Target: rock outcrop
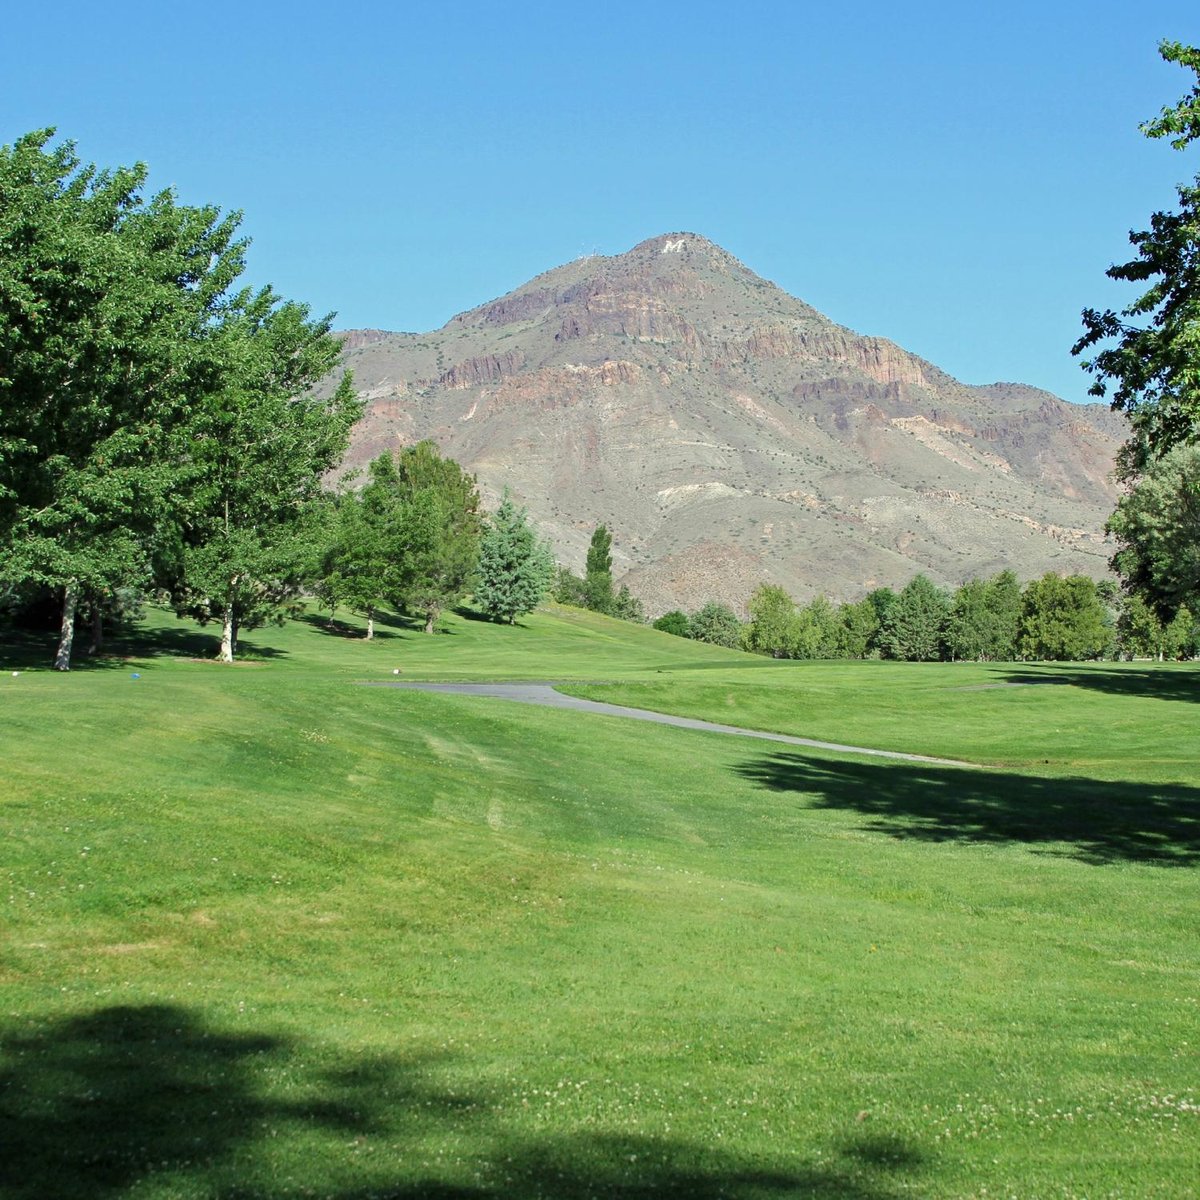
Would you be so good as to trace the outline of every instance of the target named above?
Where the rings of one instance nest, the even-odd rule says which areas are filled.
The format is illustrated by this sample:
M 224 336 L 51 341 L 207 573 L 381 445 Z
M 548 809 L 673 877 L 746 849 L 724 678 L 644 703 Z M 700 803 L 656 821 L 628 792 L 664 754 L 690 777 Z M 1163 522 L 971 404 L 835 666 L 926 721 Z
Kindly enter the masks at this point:
M 1049 570 L 1107 572 L 1103 524 L 1116 498 L 1110 474 L 1124 421 L 1097 405 L 1076 406 L 1020 383 L 969 387 L 884 338 L 859 336 L 778 289 L 703 237 L 683 232 L 650 239 L 622 256 L 584 258 L 543 274 L 508 295 L 456 316 L 440 330 L 422 335 L 356 331 L 344 335 L 344 356 L 368 405 L 349 455 L 354 466 L 391 446 L 429 436 L 476 474 L 489 501 L 507 486 L 553 542 L 562 561 L 579 568 L 593 527 L 602 520 L 613 529 L 617 573 L 657 611 L 719 599 L 741 608 L 757 584 L 777 581 L 800 600 L 817 592 L 848 599 L 881 584 L 900 586 L 919 570 L 948 585 L 1009 566 L 1025 578 Z

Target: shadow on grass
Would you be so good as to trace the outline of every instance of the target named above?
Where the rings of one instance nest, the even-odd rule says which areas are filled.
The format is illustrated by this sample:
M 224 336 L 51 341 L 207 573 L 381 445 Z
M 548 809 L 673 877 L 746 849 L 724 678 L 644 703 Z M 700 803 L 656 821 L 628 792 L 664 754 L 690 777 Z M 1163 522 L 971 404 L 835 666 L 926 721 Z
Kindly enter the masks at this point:
M 816 807 L 855 811 L 872 818 L 866 827 L 905 840 L 1043 844 L 1095 866 L 1127 861 L 1186 868 L 1200 865 L 1200 789 L 1181 784 L 1137 784 L 1072 777 L 1051 779 L 982 770 L 964 770 L 920 764 L 849 762 L 811 758 L 798 753 L 780 752 L 738 767 L 739 773 L 771 790 L 801 794 Z
M 85 638 L 77 635 L 71 662 L 71 672 L 126 669 L 130 661 L 167 657 L 215 660 L 220 646 L 220 633 L 197 629 L 190 624 L 177 626 L 138 627 L 115 634 L 105 642 L 97 654 L 88 654 L 84 648 Z M 57 647 L 57 635 L 6 631 L 0 639 L 0 666 L 27 670 L 52 669 Z M 263 661 L 287 657 L 287 652 L 249 639 L 239 639 L 236 660 L 246 662 Z
M 1133 664 L 1121 667 L 1100 667 L 1084 669 L 1049 667 L 1043 671 L 1033 667 L 1015 668 L 1006 674 L 1006 683 L 1025 685 L 1055 683 L 1102 691 L 1119 696 L 1200 702 L 1200 668 L 1195 664 Z
M 43 1024 L 32 1032 L 10 1035 L 0 1043 L 0 1195 L 9 1200 L 90 1197 L 205 1195 L 241 1200 L 275 1200 L 317 1194 L 340 1200 L 392 1199 L 493 1200 L 518 1195 L 559 1200 L 612 1197 L 629 1200 L 663 1196 L 705 1200 L 805 1195 L 822 1200 L 890 1200 L 901 1190 L 908 1195 L 925 1157 L 896 1137 L 849 1142 L 820 1168 L 787 1166 L 671 1139 L 586 1133 L 541 1135 L 506 1127 L 500 1106 L 479 1095 L 446 1091 L 430 1081 L 436 1063 L 375 1059 L 332 1072 L 313 1072 L 311 1048 L 275 1035 L 213 1031 L 182 1006 L 112 1007 Z

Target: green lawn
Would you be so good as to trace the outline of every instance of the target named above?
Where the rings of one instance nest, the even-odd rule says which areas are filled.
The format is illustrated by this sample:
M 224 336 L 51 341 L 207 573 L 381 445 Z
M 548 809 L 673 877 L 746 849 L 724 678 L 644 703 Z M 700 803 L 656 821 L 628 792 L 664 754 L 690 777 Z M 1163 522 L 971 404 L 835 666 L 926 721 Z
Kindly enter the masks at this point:
M 1196 870 L 1200 857 L 1199 672 L 1190 668 L 771 663 L 563 609 L 507 629 L 453 616 L 433 639 L 395 623 L 370 645 L 306 621 L 250 634 L 242 666 L 208 664 L 210 636 L 154 613 L 136 644 L 63 677 L 43 668 L 45 646 L 13 646 L 0 661 L 4 914 L 0 979 L 0 1197 L 49 1197 L 556 1197 L 1065 1197 L 1194 1196 L 1200 1172 L 1200 962 Z M 605 680 L 585 693 L 736 724 L 978 761 L 977 770 L 894 763 L 482 699 L 356 686 L 400 677 Z

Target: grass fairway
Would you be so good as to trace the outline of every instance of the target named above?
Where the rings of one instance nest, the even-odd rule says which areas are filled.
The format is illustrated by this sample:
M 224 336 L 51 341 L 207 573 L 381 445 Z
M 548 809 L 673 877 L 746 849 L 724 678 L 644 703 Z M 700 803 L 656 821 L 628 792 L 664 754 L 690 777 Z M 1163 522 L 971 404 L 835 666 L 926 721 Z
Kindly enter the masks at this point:
M 293 1199 L 584 1197 L 1189 1197 L 1200 1179 L 1199 674 L 1195 669 L 776 664 L 562 609 L 510 629 L 456 617 L 433 639 L 395 623 L 370 645 L 305 621 L 251 635 L 243 665 L 203 663 L 212 639 L 159 614 L 121 655 L 62 677 L 44 669 L 46 647 L 16 646 L 0 663 L 4 914 L 0 985 L 0 1197 Z M 575 679 L 587 695 L 763 728 L 980 762 L 979 770 L 884 762 L 478 698 L 355 686 L 398 670 L 408 679 Z

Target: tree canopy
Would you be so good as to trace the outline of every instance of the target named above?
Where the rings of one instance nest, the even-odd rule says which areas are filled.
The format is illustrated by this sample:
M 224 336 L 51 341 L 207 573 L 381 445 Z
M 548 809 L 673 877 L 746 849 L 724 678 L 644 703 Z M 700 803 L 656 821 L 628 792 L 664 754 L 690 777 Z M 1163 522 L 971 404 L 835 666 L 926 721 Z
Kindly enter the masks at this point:
M 328 334 L 330 319 L 310 321 L 305 307 L 285 303 L 270 290 L 233 290 L 243 270 L 246 241 L 236 236 L 241 214 L 181 205 L 170 190 L 146 198 L 144 165 L 105 171 L 81 163 L 70 142 L 52 146 L 53 130 L 41 130 L 0 149 L 0 575 L 8 587 L 42 585 L 62 594 L 62 632 L 55 666 L 69 669 L 76 609 L 82 599 L 98 614 L 115 593 L 167 578 L 188 611 L 248 612 L 279 580 L 279 529 L 301 516 L 323 473 L 339 458 L 357 408 L 346 384 L 330 401 L 297 397 L 334 365 L 339 346 Z
M 1091 394 L 1104 397 L 1112 386 L 1112 406 L 1129 414 L 1134 433 L 1121 464 L 1127 476 L 1138 473 L 1148 461 L 1195 437 L 1200 418 L 1200 174 L 1192 184 L 1178 187 L 1179 210 L 1152 213 L 1148 229 L 1130 232 L 1129 239 L 1138 252 L 1133 260 L 1108 268 L 1110 278 L 1146 285 L 1146 290 L 1122 311 L 1086 309 L 1083 313 L 1085 332 L 1072 349 L 1077 355 L 1096 350 L 1082 365 L 1094 376 Z M 1175 148 L 1182 151 L 1200 137 L 1200 50 L 1173 41 L 1160 45 L 1161 57 L 1192 71 L 1198 82 L 1178 104 L 1164 108 L 1160 116 L 1143 124 L 1142 131 L 1151 138 L 1168 137 Z
M 476 604 L 492 619 L 512 624 L 517 617 L 533 611 L 549 592 L 554 572 L 554 559 L 549 545 L 539 537 L 529 522 L 527 511 L 516 506 L 506 491 L 497 510 L 485 523 L 480 546 L 478 576 L 474 594 Z

